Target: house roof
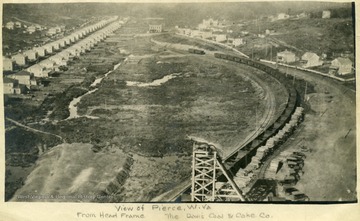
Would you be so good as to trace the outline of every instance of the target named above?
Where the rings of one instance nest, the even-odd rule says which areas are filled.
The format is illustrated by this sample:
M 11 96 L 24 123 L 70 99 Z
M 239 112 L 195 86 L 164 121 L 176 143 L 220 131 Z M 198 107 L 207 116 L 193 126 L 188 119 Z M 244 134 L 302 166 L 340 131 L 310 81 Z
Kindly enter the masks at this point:
M 16 54 L 11 57 L 25 57 L 25 55 L 20 53 Z
M 33 52 L 33 54 L 37 52 L 34 50 L 26 50 L 28 51 L 25 51 L 22 53 L 26 55 L 27 54 L 32 54 Z
M 11 75 L 22 76 L 31 76 L 31 73 L 27 71 L 23 70 L 21 71 L 13 74 Z
M 313 58 L 318 58 L 320 57 L 316 54 L 312 52 L 306 52 L 302 57 L 303 60 L 309 60 Z
M 38 64 L 40 65 L 45 64 L 54 64 L 54 62 L 48 59 L 46 59 L 42 61 Z
M 17 83 L 18 81 L 17 80 L 5 77 L 3 79 L 3 83 Z
M 44 68 L 42 66 L 38 64 L 35 64 L 33 65 L 26 69 L 28 69 L 28 70 L 36 68 L 38 68 L 42 70 Z
M 339 57 L 333 60 L 333 61 L 337 60 L 340 64 L 345 65 L 352 65 L 352 61 L 348 58 Z
M 292 55 L 296 56 L 295 55 L 293 52 L 285 50 L 286 51 L 279 52 L 276 54 L 283 56 L 289 55 L 294 56 Z

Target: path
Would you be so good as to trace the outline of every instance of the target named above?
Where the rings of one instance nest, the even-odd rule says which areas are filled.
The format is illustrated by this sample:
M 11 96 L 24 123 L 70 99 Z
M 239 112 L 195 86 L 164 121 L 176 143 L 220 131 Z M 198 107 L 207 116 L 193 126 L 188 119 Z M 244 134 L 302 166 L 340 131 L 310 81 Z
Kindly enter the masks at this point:
M 25 130 L 37 133 L 40 133 L 48 135 L 54 136 L 60 139 L 61 141 L 62 139 L 62 142 L 66 143 L 65 139 L 62 137 L 58 135 L 52 133 L 46 132 L 36 129 L 30 127 L 23 124 L 19 122 L 14 120 L 7 117 L 5 119 L 11 122 L 17 126 L 24 128 Z

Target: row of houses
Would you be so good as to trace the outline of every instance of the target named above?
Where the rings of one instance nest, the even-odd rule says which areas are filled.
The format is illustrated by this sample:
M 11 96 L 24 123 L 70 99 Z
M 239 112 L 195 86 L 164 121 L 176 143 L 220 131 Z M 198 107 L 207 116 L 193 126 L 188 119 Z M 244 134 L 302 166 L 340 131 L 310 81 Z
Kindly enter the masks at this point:
M 62 50 L 63 48 L 67 47 L 83 38 L 90 33 L 95 31 L 116 20 L 118 16 L 115 16 L 108 19 L 99 22 L 93 25 L 84 28 L 70 35 L 63 38 L 47 44 L 43 45 L 39 47 L 35 47 L 29 50 L 14 55 L 10 58 L 3 57 L 3 63 L 7 65 L 3 65 L 3 71 L 13 71 L 13 62 L 19 66 L 24 66 L 28 64 L 37 60 L 38 59 Z
M 69 60 L 75 57 L 81 56 L 83 54 L 89 51 L 94 47 L 101 41 L 102 41 L 109 35 L 117 29 L 121 27 L 120 22 L 114 22 L 108 26 L 94 33 L 62 51 L 54 55 L 31 66 L 26 69 L 16 73 L 8 75 L 4 78 L 3 84 L 4 88 L 4 94 L 15 94 L 22 93 L 26 90 L 30 90 L 31 86 L 36 85 L 36 77 L 47 77 L 50 72 L 58 70 L 62 66 L 66 66 Z
M 329 72 L 330 74 L 334 74 L 336 73 L 340 75 L 345 75 L 353 73 L 353 63 L 349 58 L 343 57 L 338 57 L 331 61 L 331 64 L 329 68 Z M 306 52 L 301 56 L 300 61 L 302 63 L 302 67 L 305 68 L 309 68 L 321 66 L 325 63 L 324 62 L 316 53 L 310 52 Z M 277 53 L 277 62 L 286 63 L 293 63 L 297 61 L 298 60 L 295 54 L 296 53 L 294 53 L 290 51 L 287 50 L 280 52 Z
M 227 34 L 216 32 L 209 31 L 205 30 L 195 30 L 187 28 L 181 28 L 177 27 L 177 29 L 176 29 L 178 34 L 184 35 L 192 37 L 205 39 L 215 41 L 220 43 L 224 43 L 232 45 L 236 47 L 247 43 L 245 41 L 243 38 L 236 38 L 228 37 Z

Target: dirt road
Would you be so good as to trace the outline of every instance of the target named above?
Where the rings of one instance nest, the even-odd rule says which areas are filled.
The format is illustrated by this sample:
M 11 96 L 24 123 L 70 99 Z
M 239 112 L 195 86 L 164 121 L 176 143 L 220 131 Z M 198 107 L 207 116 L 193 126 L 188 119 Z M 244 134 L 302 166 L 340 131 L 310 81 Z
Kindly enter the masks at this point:
M 306 114 L 302 129 L 297 136 L 304 139 L 303 145 L 311 149 L 305 162 L 304 170 L 305 174 L 301 178 L 296 187 L 308 195 L 312 201 L 350 201 L 356 199 L 356 122 L 355 92 L 340 83 L 330 79 L 301 71 L 292 69 L 288 69 L 288 73 L 294 75 L 298 78 L 302 78 L 314 84 L 316 92 L 307 95 L 306 99 L 311 108 L 311 112 Z M 293 143 L 295 144 L 298 140 L 294 139 Z M 280 68 L 281 72 L 286 69 Z

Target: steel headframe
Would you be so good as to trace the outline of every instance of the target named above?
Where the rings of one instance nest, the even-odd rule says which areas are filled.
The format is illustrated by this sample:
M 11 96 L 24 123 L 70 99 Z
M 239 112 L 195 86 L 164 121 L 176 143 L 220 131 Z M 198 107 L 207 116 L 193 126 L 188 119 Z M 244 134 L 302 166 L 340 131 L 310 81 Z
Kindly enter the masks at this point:
M 206 201 L 246 201 L 240 190 L 222 163 L 221 158 L 216 149 L 214 145 L 210 145 L 206 143 L 194 141 L 193 146 L 192 173 L 192 178 L 191 201 L 199 202 Z M 217 177 L 221 174 L 223 174 L 227 180 L 226 182 L 218 182 Z

